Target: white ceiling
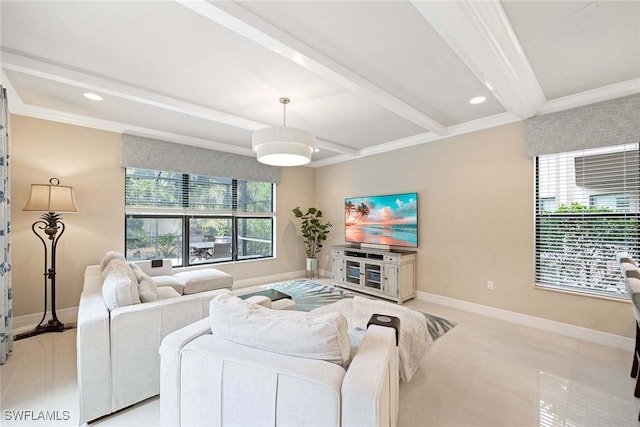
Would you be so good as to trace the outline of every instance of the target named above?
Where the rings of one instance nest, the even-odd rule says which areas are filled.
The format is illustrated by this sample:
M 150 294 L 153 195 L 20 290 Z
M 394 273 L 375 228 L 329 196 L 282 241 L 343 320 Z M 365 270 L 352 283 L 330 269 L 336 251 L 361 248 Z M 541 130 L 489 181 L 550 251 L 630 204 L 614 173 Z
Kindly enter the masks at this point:
M 2 82 L 9 90 L 10 111 L 15 113 L 253 156 L 250 135 L 259 128 L 282 125 L 282 95 L 292 99 L 287 108 L 287 125 L 305 129 L 315 134 L 320 149 L 310 166 L 319 166 L 382 152 L 552 112 L 640 92 L 640 1 L 258 1 L 216 2 L 203 0 L 149 1 L 0 1 Z M 103 96 L 103 102 L 89 101 L 81 95 L 89 90 Z M 472 105 L 467 101 L 479 95 L 488 97 L 484 104 Z

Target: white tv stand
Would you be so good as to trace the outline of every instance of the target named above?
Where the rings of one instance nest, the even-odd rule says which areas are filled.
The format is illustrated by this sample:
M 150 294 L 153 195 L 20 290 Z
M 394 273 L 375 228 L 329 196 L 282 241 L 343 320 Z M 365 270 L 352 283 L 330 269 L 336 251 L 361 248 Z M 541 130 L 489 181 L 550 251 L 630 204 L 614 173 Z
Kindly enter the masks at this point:
M 416 293 L 415 274 L 415 264 L 416 252 L 412 251 L 389 250 L 369 248 L 362 248 L 358 246 L 339 245 L 332 247 L 332 277 L 335 284 L 345 288 L 392 300 L 400 304 L 409 299 L 414 298 Z

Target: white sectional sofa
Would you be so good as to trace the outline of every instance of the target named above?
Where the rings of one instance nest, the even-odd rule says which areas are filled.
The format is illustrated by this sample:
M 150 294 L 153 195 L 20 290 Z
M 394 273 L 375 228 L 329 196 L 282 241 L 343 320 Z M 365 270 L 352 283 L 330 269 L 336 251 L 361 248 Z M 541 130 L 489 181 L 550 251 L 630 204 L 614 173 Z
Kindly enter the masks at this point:
M 107 269 L 103 277 L 102 270 L 109 261 L 106 256 L 102 265 L 89 265 L 85 271 L 83 291 L 80 298 L 77 328 L 77 364 L 80 424 L 94 420 L 158 394 L 160 389 L 160 357 L 158 352 L 162 339 L 170 333 L 209 316 L 209 300 L 221 293 L 228 293 L 233 283 L 232 277 L 222 272 L 212 269 L 185 272 L 171 275 L 171 264 L 165 260 L 159 267 L 151 268 L 151 261 L 141 263 L 140 268 L 151 276 L 157 289 L 151 289 L 156 301 L 140 302 L 144 297 L 140 281 L 121 265 L 117 268 Z

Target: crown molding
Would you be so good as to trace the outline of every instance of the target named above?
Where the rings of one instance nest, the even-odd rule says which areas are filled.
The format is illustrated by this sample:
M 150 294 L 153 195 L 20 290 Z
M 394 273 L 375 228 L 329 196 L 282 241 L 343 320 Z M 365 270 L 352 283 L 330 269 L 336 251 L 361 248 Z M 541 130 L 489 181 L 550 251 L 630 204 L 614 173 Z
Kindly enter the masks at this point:
M 375 146 L 360 150 L 359 158 L 393 151 L 427 143 L 486 129 L 520 121 L 522 120 L 509 112 L 506 112 L 448 127 L 446 135 L 437 135 L 431 132 L 428 132 L 399 139 Z M 335 156 L 330 158 L 312 162 L 307 166 L 314 167 L 320 167 L 343 162 L 353 159 L 346 156 Z
M 614 84 L 568 96 L 554 99 L 546 103 L 540 111 L 540 114 L 547 114 L 561 111 L 579 107 L 595 103 L 623 97 L 640 93 L 640 78 L 634 79 Z
M 2 72 L 3 84 L 7 89 L 10 113 L 14 114 L 119 133 L 128 133 L 204 148 L 217 150 L 241 155 L 254 156 L 252 149 L 214 141 L 198 138 L 112 121 L 25 104 L 16 91 L 4 72 Z M 392 151 L 515 122 L 521 118 L 509 112 L 495 115 L 451 126 L 445 129 L 446 134 L 438 135 L 432 132 L 427 132 L 399 139 L 361 150 L 349 148 L 329 141 L 318 139 L 318 147 L 339 154 L 322 160 L 314 161 L 306 166 L 315 168 L 343 162 L 359 158 Z M 549 101 L 540 109 L 540 114 L 547 114 L 607 100 L 640 93 L 640 78 L 623 82 Z
M 96 129 L 122 134 L 126 133 L 146 137 L 187 145 L 230 153 L 254 157 L 255 155 L 251 149 L 214 141 L 167 132 L 149 128 L 131 125 L 126 123 L 104 120 L 73 113 L 64 112 L 47 108 L 34 106 L 22 103 L 14 102 L 10 109 L 11 114 L 25 116 L 29 117 Z

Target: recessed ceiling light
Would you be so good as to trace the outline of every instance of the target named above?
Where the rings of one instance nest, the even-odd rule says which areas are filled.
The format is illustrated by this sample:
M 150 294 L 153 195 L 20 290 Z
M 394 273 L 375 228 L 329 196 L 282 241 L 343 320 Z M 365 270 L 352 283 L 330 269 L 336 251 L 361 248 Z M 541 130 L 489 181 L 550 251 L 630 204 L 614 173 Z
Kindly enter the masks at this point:
M 88 92 L 83 94 L 83 95 L 87 98 L 94 101 L 102 101 L 103 99 L 100 95 L 93 93 Z
M 473 98 L 468 102 L 471 104 L 480 104 L 486 101 L 486 97 L 482 96 L 478 96 Z

